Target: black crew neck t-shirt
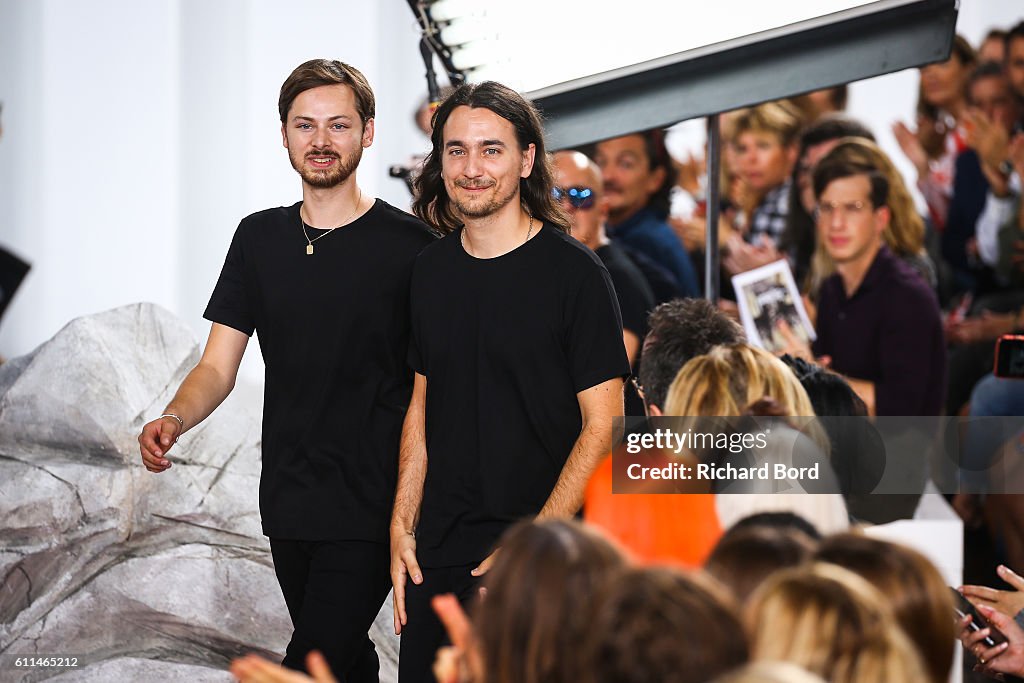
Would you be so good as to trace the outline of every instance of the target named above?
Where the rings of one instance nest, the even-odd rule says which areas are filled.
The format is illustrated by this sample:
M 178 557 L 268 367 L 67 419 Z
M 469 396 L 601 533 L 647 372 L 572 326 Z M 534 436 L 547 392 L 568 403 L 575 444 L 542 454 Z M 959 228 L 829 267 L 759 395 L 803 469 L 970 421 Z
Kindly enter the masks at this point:
M 258 333 L 266 371 L 259 506 L 265 535 L 276 538 L 302 540 L 364 540 L 387 543 L 391 508 L 397 477 L 397 459 L 401 428 L 411 392 L 412 374 L 406 363 L 409 339 L 409 283 L 416 254 L 435 239 L 424 223 L 378 199 L 366 214 L 332 233 L 311 229 L 309 238 L 325 235 L 314 243 L 314 254 L 308 255 L 299 215 L 300 204 L 257 212 L 240 221 L 204 317 L 247 334 Z
M 622 340 L 621 319 L 609 273 L 592 251 L 558 229 L 545 224 L 533 238 L 512 251 L 492 259 L 476 259 L 464 251 L 458 230 L 425 249 L 415 263 L 411 294 L 412 330 L 409 364 L 427 379 L 426 410 L 427 471 L 417 536 L 417 558 L 426 567 L 458 566 L 482 560 L 505 528 L 521 518 L 537 514 L 547 500 L 581 430 L 581 412 L 576 394 L 607 380 L 628 375 L 629 368 Z

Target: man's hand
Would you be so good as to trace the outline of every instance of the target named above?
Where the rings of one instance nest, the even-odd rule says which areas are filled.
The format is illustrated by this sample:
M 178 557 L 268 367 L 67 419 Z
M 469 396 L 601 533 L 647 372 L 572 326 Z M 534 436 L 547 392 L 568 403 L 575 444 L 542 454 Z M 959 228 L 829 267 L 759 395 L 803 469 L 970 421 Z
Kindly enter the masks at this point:
M 492 566 L 500 549 L 497 549 L 488 556 L 475 568 L 471 572 L 472 576 L 479 577 L 487 573 Z
M 1005 566 L 1001 564 L 997 569 L 998 575 L 1015 589 L 1011 591 L 1004 591 L 982 586 L 968 585 L 961 587 L 961 593 L 977 606 L 983 605 L 995 609 L 1013 619 L 1024 607 L 1024 579 Z
M 171 462 L 165 458 L 166 452 L 173 446 L 181 432 L 181 425 L 173 417 L 162 417 L 147 423 L 138 438 L 143 463 L 149 472 L 160 473 L 171 467 Z
M 391 534 L 391 576 L 393 587 L 393 605 L 395 634 L 400 636 L 402 628 L 407 622 L 407 616 L 405 608 L 405 590 L 407 577 L 411 577 L 412 581 L 417 585 L 421 584 L 423 580 L 421 571 L 416 558 L 416 543 L 414 535 L 408 531 L 392 529 Z
M 233 660 L 230 666 L 231 673 L 242 683 L 337 683 L 323 655 L 316 651 L 312 651 L 307 655 L 306 662 L 307 669 L 312 676 L 291 670 L 256 655 L 249 655 Z

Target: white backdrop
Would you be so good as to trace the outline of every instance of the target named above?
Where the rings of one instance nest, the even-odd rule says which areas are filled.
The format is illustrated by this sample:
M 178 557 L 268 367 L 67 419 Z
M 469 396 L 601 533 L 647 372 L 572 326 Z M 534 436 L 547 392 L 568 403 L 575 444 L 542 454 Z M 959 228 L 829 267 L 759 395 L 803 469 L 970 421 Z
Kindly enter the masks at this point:
M 387 177 L 387 168 L 428 144 L 412 123 L 412 113 L 425 91 L 415 23 L 404 0 L 216 0 L 0 0 L 0 86 L 4 131 L 0 144 L 0 243 L 33 263 L 33 269 L 0 325 L 0 355 L 13 357 L 30 351 L 74 317 L 137 301 L 154 301 L 185 319 L 202 339 L 209 329 L 201 316 L 238 219 L 254 211 L 298 200 L 300 185 L 281 148 L 276 102 L 280 84 L 294 66 L 312 57 L 339 58 L 365 72 L 377 94 L 377 136 L 358 173 L 363 189 L 401 207 L 409 202 L 403 184 Z M 894 119 L 913 117 L 918 74 L 910 71 L 858 83 L 851 88 L 850 113 L 870 124 L 886 148 L 897 151 L 888 127 Z M 993 25 L 1008 26 L 1024 16 L 1019 0 L 961 0 L 960 32 L 975 42 Z M 259 382 L 263 365 L 253 347 L 243 366 L 243 379 Z

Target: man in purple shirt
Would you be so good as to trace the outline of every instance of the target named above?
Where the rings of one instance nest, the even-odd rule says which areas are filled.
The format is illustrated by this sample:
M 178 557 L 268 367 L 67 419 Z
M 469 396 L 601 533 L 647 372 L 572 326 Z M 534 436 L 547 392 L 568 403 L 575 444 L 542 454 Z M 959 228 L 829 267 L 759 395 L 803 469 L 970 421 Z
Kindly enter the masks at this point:
M 873 415 L 940 415 L 945 391 L 945 349 L 940 312 L 935 294 L 918 273 L 889 251 L 882 237 L 890 219 L 887 178 L 876 168 L 827 158 L 815 168 L 813 182 L 818 205 L 818 238 L 835 264 L 837 271 L 822 284 L 817 319 L 817 338 L 812 348 L 816 356 L 829 359 L 831 369 L 844 375 Z

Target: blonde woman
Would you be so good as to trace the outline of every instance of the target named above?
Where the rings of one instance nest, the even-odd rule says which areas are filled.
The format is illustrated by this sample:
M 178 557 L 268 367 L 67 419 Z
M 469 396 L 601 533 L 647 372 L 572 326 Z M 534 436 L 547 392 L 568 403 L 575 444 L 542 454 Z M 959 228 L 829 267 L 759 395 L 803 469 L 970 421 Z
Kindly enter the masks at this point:
M 668 389 L 665 405 L 665 416 L 683 416 L 676 427 L 677 431 L 707 431 L 706 427 L 736 428 L 736 420 L 722 421 L 713 419 L 756 415 L 813 418 L 815 414 L 810 399 L 793 372 L 775 356 L 759 348 L 741 343 L 714 347 L 709 353 L 691 359 L 680 371 Z M 824 533 L 842 531 L 849 527 L 849 517 L 828 459 L 828 436 L 814 420 L 794 420 L 804 433 L 791 429 L 773 429 L 767 448 L 755 449 L 758 464 L 785 461 L 789 465 L 818 461 L 820 476 L 815 480 L 757 482 L 747 481 L 724 481 L 716 488 L 716 508 L 721 525 L 726 528 L 750 514 L 769 511 L 792 511 L 806 518 Z M 819 490 L 834 493 L 776 493 L 787 490 L 800 491 Z M 750 491 L 774 491 L 761 495 L 751 494 Z
M 832 683 L 899 683 L 930 680 L 917 651 L 887 606 L 883 595 L 860 577 L 845 569 L 829 564 L 818 563 L 780 572 L 765 582 L 755 593 L 745 615 L 753 660 L 786 661 L 796 664 Z

